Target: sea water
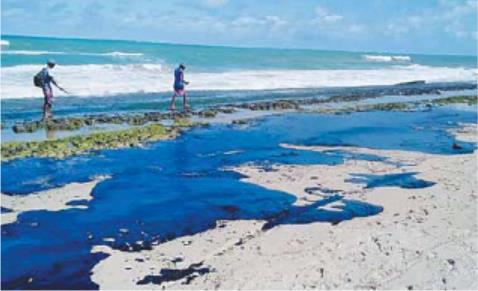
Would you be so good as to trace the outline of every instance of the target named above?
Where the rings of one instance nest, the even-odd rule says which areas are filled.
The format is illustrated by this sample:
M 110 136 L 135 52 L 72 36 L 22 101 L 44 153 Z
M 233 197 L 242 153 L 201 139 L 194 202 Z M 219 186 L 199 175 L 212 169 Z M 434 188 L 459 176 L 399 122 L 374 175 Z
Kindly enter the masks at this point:
M 406 54 L 387 54 L 372 52 L 353 52 L 293 49 L 243 48 L 171 44 L 147 42 L 26 37 L 3 35 L 1 39 L 7 41 L 1 48 L 2 99 L 41 97 L 41 90 L 33 86 L 32 76 L 43 67 L 47 59 L 55 59 L 59 65 L 52 72 L 59 82 L 75 96 L 109 96 L 121 94 L 170 92 L 172 88 L 173 69 L 180 63 L 186 64 L 186 79 L 191 81 L 188 90 L 252 90 L 380 85 L 388 85 L 400 82 L 423 80 L 431 82 L 450 81 L 476 81 L 477 75 L 476 64 L 477 56 L 449 56 Z M 65 95 L 61 92 L 56 93 L 60 96 Z

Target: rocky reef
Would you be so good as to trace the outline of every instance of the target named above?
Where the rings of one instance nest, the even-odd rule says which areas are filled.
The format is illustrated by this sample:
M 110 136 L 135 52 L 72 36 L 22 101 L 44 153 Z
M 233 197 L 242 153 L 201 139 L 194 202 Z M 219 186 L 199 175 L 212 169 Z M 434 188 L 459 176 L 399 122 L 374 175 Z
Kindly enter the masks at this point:
M 457 104 L 461 104 L 476 105 L 478 100 L 478 96 L 454 96 L 450 97 L 436 99 L 431 102 L 436 105 L 442 105 Z
M 432 94 L 439 95 L 445 91 L 451 91 L 471 89 L 476 89 L 477 85 L 473 83 L 440 83 L 428 84 L 421 81 L 414 81 L 390 86 L 384 86 L 353 88 L 346 93 L 337 94 L 324 98 L 302 98 L 271 100 L 243 103 L 233 103 L 210 107 L 197 111 L 183 113 L 179 112 L 174 113 L 154 111 L 141 113 L 130 113 L 110 115 L 106 114 L 87 115 L 76 117 L 68 117 L 52 119 L 47 121 L 27 121 L 19 122 L 13 125 L 12 130 L 16 133 L 30 133 L 44 128 L 52 131 L 65 130 L 77 130 L 85 126 L 91 126 L 99 124 L 125 124 L 138 126 L 173 118 L 187 118 L 193 116 L 204 118 L 214 118 L 218 113 L 229 114 L 234 112 L 239 109 L 244 109 L 254 111 L 273 111 L 300 110 L 302 106 L 315 105 L 329 103 L 350 102 L 393 95 L 407 96 L 414 95 Z M 443 105 L 451 103 L 466 102 L 464 103 L 476 102 L 476 98 L 470 97 L 462 96 L 462 98 L 452 97 L 446 98 L 439 103 L 434 102 L 435 105 Z
M 73 136 L 59 139 L 38 141 L 22 142 L 9 142 L 2 144 L 1 151 L 3 161 L 26 157 L 44 157 L 63 158 L 70 155 L 79 154 L 94 150 L 118 148 L 131 147 L 137 146 L 147 142 L 169 139 L 176 137 L 182 131 L 191 127 L 205 124 L 194 123 L 185 119 L 179 119 L 171 126 L 166 126 L 159 124 L 152 124 L 141 127 L 135 127 L 122 130 L 91 133 L 92 134 Z
M 45 129 L 53 131 L 74 131 L 86 126 L 92 126 L 102 124 L 123 124 L 137 126 L 148 124 L 146 123 L 156 122 L 173 119 L 181 119 L 188 118 L 192 116 L 197 116 L 205 118 L 213 118 L 219 113 L 231 113 L 236 110 L 233 108 L 225 108 L 220 107 L 216 108 L 208 108 L 200 111 L 190 112 L 177 112 L 173 113 L 156 111 L 152 112 L 129 114 L 119 114 L 111 115 L 103 114 L 79 116 L 80 117 L 67 117 L 44 120 L 39 120 L 18 122 L 12 126 L 12 130 L 16 133 L 31 133 L 41 129 Z
M 230 104 L 208 108 L 198 111 L 182 113 L 150 112 L 135 114 L 129 114 L 109 116 L 105 115 L 88 115 L 80 117 L 68 117 L 55 119 L 47 121 L 30 121 L 15 124 L 13 128 L 14 132 L 33 132 L 42 128 L 50 130 L 77 130 L 84 126 L 90 126 L 96 124 L 126 124 L 136 126 L 124 130 L 108 131 L 68 137 L 62 139 L 24 142 L 8 142 L 2 144 L 1 154 L 4 161 L 24 157 L 49 157 L 62 158 L 69 155 L 78 154 L 93 150 L 138 146 L 145 142 L 173 138 L 182 130 L 203 124 L 195 122 L 191 122 L 190 117 L 195 116 L 206 118 L 213 118 L 219 113 L 230 114 L 240 109 L 255 111 L 300 111 L 311 105 L 339 102 L 348 102 L 343 106 L 318 108 L 306 111 L 327 114 L 345 114 L 354 112 L 373 111 L 400 111 L 415 110 L 419 108 L 426 108 L 430 109 L 434 106 L 441 106 L 453 104 L 460 104 L 477 105 L 477 96 L 454 96 L 435 99 L 410 102 L 397 102 L 366 104 L 355 104 L 350 102 L 360 99 L 355 93 L 349 95 L 332 96 L 328 98 L 318 99 L 278 100 L 236 104 Z M 173 126 L 163 126 L 157 122 L 167 119 L 174 120 Z M 233 120 L 233 124 L 242 124 L 250 122 L 250 119 L 244 120 Z

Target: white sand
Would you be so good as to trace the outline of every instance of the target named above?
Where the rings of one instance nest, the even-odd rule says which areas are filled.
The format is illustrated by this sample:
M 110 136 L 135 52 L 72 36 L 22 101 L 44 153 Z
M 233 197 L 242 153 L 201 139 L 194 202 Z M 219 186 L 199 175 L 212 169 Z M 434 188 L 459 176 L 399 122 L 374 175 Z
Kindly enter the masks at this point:
M 93 248 L 93 252 L 103 252 L 111 255 L 108 258 L 102 261 L 94 267 L 93 271 L 92 280 L 100 285 L 101 289 L 160 289 L 160 286 L 151 284 L 145 285 L 135 284 L 147 275 L 159 275 L 160 269 L 165 268 L 182 269 L 197 263 L 204 262 L 204 267 L 211 266 L 210 261 L 216 258 L 220 259 L 222 254 L 229 252 L 235 248 L 235 244 L 241 240 L 245 241 L 258 235 L 263 224 L 261 221 L 219 221 L 216 228 L 193 236 L 185 236 L 156 246 L 150 251 L 147 250 L 139 252 L 126 252 L 114 250 L 107 246 L 97 246 Z M 165 286 L 174 286 L 173 289 L 179 289 L 178 282 L 165 283 Z M 183 261 L 173 263 L 174 258 L 179 258 Z
M 1 214 L 1 224 L 3 225 L 17 221 L 18 215 L 24 212 L 38 210 L 57 211 L 72 208 L 77 208 L 82 209 L 88 207 L 84 205 L 67 205 L 68 202 L 76 200 L 92 200 L 91 192 L 97 184 L 108 177 L 102 176 L 96 178 L 89 182 L 83 183 L 71 183 L 61 187 L 53 189 L 25 195 L 12 195 L 1 194 L 1 206 L 13 210 L 12 212 L 4 213 Z
M 336 166 L 318 165 L 278 165 L 273 167 L 278 171 L 266 172 L 250 165 L 235 169 L 249 177 L 244 180 L 268 188 L 287 192 L 298 197 L 297 204 L 304 205 L 322 197 L 305 193 L 303 188 L 318 186 L 338 190 L 346 197 L 384 206 L 384 211 L 377 215 L 364 218 L 357 218 L 334 225 L 319 222 L 300 225 L 281 225 L 266 231 L 261 230 L 264 221 L 243 221 L 221 222 L 223 226 L 192 236 L 179 238 L 138 253 L 130 253 L 113 250 L 104 246 L 98 246 L 93 249 L 111 255 L 93 268 L 92 279 L 103 289 L 219 289 L 358 289 L 407 289 L 478 289 L 478 259 L 476 153 L 450 156 L 397 151 L 388 151 L 346 147 L 341 149 L 351 152 L 351 157 L 345 164 Z M 404 189 L 396 187 L 366 188 L 361 184 L 346 183 L 351 173 L 398 173 L 407 171 L 419 172 L 416 177 L 436 182 L 435 186 L 419 189 Z M 147 275 L 158 275 L 162 268 L 184 268 L 198 262 L 211 269 L 210 273 L 195 278 L 185 286 L 186 279 L 164 283 L 160 285 L 135 285 Z M 402 168 L 390 163 L 353 160 L 353 153 L 368 153 L 390 157 L 389 161 L 405 163 Z M 460 139 L 471 138 L 476 139 L 476 127 L 472 126 L 456 132 Z M 302 148 L 310 150 L 326 151 L 332 148 L 315 147 Z M 175 264 L 171 260 L 180 256 L 184 261 Z
M 451 130 L 448 132 L 454 135 L 455 135 L 456 139 L 467 142 L 477 142 L 478 133 L 478 129 L 476 124 L 473 124 L 461 123 L 460 126 L 455 128 Z

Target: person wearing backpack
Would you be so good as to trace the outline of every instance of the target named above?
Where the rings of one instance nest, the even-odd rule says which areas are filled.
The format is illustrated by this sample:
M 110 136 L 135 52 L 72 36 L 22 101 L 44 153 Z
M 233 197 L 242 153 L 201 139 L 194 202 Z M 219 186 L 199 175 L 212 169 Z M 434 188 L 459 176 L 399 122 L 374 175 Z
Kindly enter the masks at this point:
M 47 60 L 47 66 L 44 68 L 34 76 L 34 85 L 38 87 L 42 88 L 43 93 L 44 97 L 43 110 L 43 119 L 45 120 L 51 117 L 51 112 L 53 97 L 53 92 L 51 84 L 55 85 L 58 89 L 68 94 L 68 92 L 57 84 L 56 80 L 53 77 L 50 72 L 56 65 L 55 61 L 51 60 Z

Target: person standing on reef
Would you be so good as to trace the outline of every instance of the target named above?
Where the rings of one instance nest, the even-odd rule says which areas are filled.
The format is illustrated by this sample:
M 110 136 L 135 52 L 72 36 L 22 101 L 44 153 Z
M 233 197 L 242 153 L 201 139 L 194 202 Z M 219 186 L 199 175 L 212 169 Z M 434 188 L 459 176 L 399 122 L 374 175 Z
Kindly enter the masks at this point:
M 45 120 L 51 118 L 51 112 L 53 97 L 53 92 L 51 84 L 55 85 L 58 89 L 68 94 L 66 90 L 59 86 L 56 81 L 51 74 L 51 70 L 55 67 L 56 64 L 54 60 L 47 60 L 47 66 L 44 68 L 34 76 L 34 85 L 38 87 L 42 88 L 43 93 L 44 97 L 43 110 L 43 119 Z
M 178 68 L 175 69 L 174 74 L 174 85 L 173 83 L 174 92 L 169 110 L 174 111 L 175 109 L 175 102 L 176 96 L 183 96 L 183 111 L 187 111 L 190 107 L 187 102 L 187 98 L 185 89 L 185 85 L 189 85 L 189 82 L 185 81 L 184 78 L 184 70 L 187 68 L 182 64 L 180 64 Z

